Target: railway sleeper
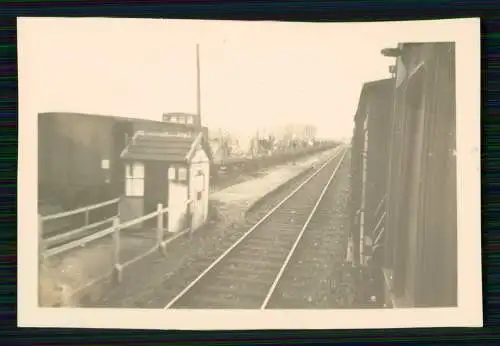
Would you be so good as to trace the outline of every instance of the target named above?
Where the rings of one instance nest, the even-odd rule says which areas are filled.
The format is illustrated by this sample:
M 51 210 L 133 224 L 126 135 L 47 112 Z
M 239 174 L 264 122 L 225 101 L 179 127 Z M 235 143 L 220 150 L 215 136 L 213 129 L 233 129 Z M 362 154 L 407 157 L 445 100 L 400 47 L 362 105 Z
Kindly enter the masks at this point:
M 236 267 L 228 267 L 224 269 L 217 273 L 217 276 L 222 275 L 231 276 L 237 278 L 237 277 L 254 278 L 257 280 L 269 280 L 270 277 L 274 278 L 277 274 L 279 269 L 278 265 L 271 267 L 265 267 L 256 269 L 255 267 L 242 267 L 244 266 Z
M 236 277 L 230 275 L 226 275 L 220 274 L 218 275 L 217 276 L 217 280 L 224 284 L 229 285 L 230 285 L 236 281 L 239 283 L 237 284 L 243 284 L 249 287 L 253 287 L 255 286 L 259 287 L 269 285 L 269 281 L 265 279 L 253 277 L 254 278 L 240 276 Z
M 290 237 L 285 238 L 283 237 L 277 236 L 273 239 L 260 238 L 249 239 L 248 242 L 241 248 L 247 248 L 245 249 L 259 247 L 264 248 L 266 247 L 276 249 L 276 248 L 281 249 L 285 249 L 290 247 L 294 240 Z
M 250 289 L 250 287 L 235 280 L 232 284 L 226 285 L 220 283 L 208 285 L 204 287 L 202 295 L 206 295 L 226 298 L 231 299 L 235 299 L 243 297 L 244 299 L 260 300 L 264 298 L 269 288 L 270 284 L 266 285 L 262 284 L 258 286 L 253 284 Z
M 271 261 L 280 261 L 287 256 L 287 252 L 273 248 L 265 247 L 247 247 L 239 250 L 239 253 L 246 258 L 263 258 L 263 257 L 267 258 Z
M 275 258 L 276 260 L 271 259 L 267 259 L 266 257 L 260 256 L 258 256 L 260 257 L 248 259 L 250 258 L 240 258 L 228 259 L 227 262 L 231 267 L 231 265 L 240 266 L 255 266 L 260 268 L 261 267 L 265 268 L 272 265 L 273 262 L 276 262 L 280 260 L 283 261 L 284 257 L 282 258 Z
M 187 304 L 179 304 L 177 308 L 211 309 L 232 309 L 236 308 L 243 309 L 252 309 L 257 308 L 259 304 L 255 300 L 241 297 L 230 299 L 223 299 L 219 297 L 210 296 L 206 295 L 199 295 L 194 296 L 190 296 L 183 299 Z
M 229 262 L 229 263 L 225 265 L 224 272 L 227 270 L 239 272 L 245 272 L 252 271 L 256 273 L 273 273 L 278 271 L 280 266 L 279 264 L 277 265 L 276 263 L 282 263 L 280 262 L 268 262 L 264 264 L 255 264 L 247 263 L 243 262 L 237 263 L 233 263 Z
M 298 213 L 283 214 L 281 213 L 273 215 L 266 220 L 260 225 L 265 227 L 271 225 L 275 225 L 286 226 L 290 227 L 290 225 L 300 225 L 304 224 L 308 216 L 306 211 Z

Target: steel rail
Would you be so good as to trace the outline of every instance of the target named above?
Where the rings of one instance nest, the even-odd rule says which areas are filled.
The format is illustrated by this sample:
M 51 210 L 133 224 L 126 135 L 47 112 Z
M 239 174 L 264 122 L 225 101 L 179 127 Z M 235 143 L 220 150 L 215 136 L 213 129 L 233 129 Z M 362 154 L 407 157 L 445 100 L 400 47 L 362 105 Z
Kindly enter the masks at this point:
M 262 304 L 260 309 L 265 309 L 274 293 L 277 286 L 283 274 L 289 263 L 289 262 L 302 238 L 303 235 L 309 225 L 311 220 L 316 213 L 318 207 L 327 191 L 337 172 L 342 164 L 347 151 L 344 151 L 340 160 L 338 164 L 331 175 L 327 183 L 322 190 L 319 197 L 314 206 L 295 241 L 276 277 L 263 303 Z
M 343 151 L 345 156 L 346 148 L 343 146 L 339 146 L 331 158 L 329 159 L 309 177 L 297 187 L 274 207 L 259 220 L 246 232 L 232 245 L 203 271 L 203 272 L 179 293 L 167 303 L 164 309 L 169 309 L 179 300 L 183 297 L 202 279 L 218 264 L 241 243 L 255 230 L 286 202 L 296 194 L 300 190 L 323 170 L 328 164 L 339 156 Z

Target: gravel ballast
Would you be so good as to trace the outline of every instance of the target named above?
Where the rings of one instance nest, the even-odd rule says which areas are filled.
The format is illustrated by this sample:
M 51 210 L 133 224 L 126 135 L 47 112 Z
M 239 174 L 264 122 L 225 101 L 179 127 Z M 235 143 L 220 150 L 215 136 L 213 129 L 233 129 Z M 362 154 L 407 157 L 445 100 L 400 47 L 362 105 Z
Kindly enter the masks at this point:
M 348 234 L 348 208 L 349 188 L 348 162 L 346 158 L 332 181 L 308 227 L 305 231 L 280 280 L 267 308 L 292 309 L 300 309 L 304 308 L 323 309 L 345 308 L 351 306 L 354 300 L 354 289 L 353 282 L 349 280 L 348 273 L 344 260 Z

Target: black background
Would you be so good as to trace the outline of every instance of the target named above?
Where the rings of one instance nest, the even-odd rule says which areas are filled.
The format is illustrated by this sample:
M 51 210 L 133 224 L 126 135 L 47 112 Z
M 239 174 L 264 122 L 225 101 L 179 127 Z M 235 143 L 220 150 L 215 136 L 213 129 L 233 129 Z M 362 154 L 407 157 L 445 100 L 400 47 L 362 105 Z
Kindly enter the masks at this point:
M 255 345 L 285 344 L 384 343 L 392 342 L 418 344 L 434 343 L 443 344 L 492 344 L 500 332 L 498 307 L 500 287 L 499 253 L 500 243 L 498 234 L 500 195 L 497 189 L 500 184 L 498 149 L 500 141 L 497 135 L 500 97 L 499 91 L 500 1 L 437 1 L 394 0 L 378 1 L 372 0 L 316 1 L 157 1 L 0 1 L 0 128 L 2 132 L 0 136 L 0 216 L 1 220 L 0 245 L 0 304 L 1 308 L 0 339 L 6 343 L 29 345 L 167 345 L 193 344 L 230 345 L 245 343 Z M 16 315 L 16 261 L 17 208 L 16 191 L 17 161 L 17 73 L 16 16 L 87 17 L 115 17 L 234 20 L 262 20 L 334 22 L 435 19 L 482 17 L 482 115 L 483 143 L 482 150 L 483 166 L 483 220 L 482 224 L 483 242 L 484 328 L 457 329 L 453 328 L 419 329 L 313 331 L 248 331 L 204 332 L 60 329 L 17 328 Z

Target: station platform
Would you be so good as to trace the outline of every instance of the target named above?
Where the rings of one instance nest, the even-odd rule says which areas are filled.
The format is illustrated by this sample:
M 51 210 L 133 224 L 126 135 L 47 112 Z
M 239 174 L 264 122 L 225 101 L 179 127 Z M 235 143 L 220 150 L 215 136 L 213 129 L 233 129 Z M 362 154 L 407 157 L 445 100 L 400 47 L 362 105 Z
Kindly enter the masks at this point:
M 256 177 L 216 192 L 210 195 L 210 199 L 211 205 L 215 207 L 218 217 L 227 222 L 237 222 L 243 218 L 248 210 L 252 208 L 257 203 L 273 192 L 281 186 L 317 164 L 325 160 L 335 152 L 338 148 L 334 148 L 323 152 L 297 161 L 293 164 L 289 163 L 277 166 L 261 171 Z
M 42 294 L 45 302 L 44 306 L 62 305 L 79 306 L 79 302 L 70 297 L 72 292 L 78 290 L 88 282 L 97 280 L 103 282 L 95 284 L 91 291 L 90 296 L 100 296 L 109 286 L 109 272 L 112 268 L 113 258 L 113 249 L 112 238 L 108 237 L 62 255 L 41 268 L 42 280 Z M 296 161 L 295 164 L 289 163 L 264 169 L 258 172 L 244 181 L 221 190 L 211 193 L 210 198 L 211 210 L 217 214 L 217 220 L 209 220 L 213 227 L 220 225 L 229 225 L 237 223 L 245 217 L 246 212 L 261 200 L 287 182 L 319 163 L 325 160 L 339 149 L 335 148 Z M 145 252 L 155 244 L 155 230 L 145 230 L 140 232 L 122 232 L 121 239 L 122 258 L 134 257 Z M 171 246 L 183 246 L 186 244 L 177 244 L 177 240 Z M 145 258 L 141 261 L 148 262 L 149 258 Z M 152 260 L 158 262 L 158 258 Z M 103 281 L 98 279 L 104 277 Z

